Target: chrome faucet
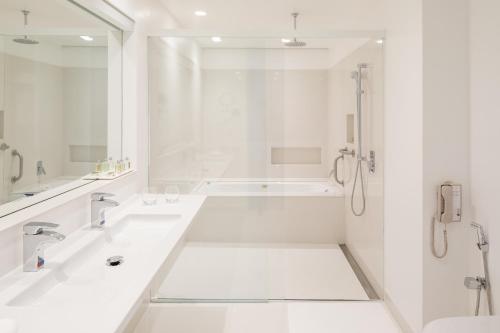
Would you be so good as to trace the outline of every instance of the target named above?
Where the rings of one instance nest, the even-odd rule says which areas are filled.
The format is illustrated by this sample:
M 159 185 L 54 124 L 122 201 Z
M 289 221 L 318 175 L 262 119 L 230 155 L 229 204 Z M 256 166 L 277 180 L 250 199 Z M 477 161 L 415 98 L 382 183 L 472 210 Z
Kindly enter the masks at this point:
M 102 227 L 105 223 L 105 210 L 106 208 L 118 206 L 119 204 L 118 202 L 111 200 L 105 198 L 110 197 L 115 195 L 106 193 L 93 193 L 91 196 L 91 226 L 94 228 L 98 228 Z
M 31 222 L 23 225 L 23 271 L 28 272 L 35 272 L 43 268 L 45 261 L 44 254 L 44 250 L 49 244 L 58 242 L 64 240 L 65 236 L 54 231 L 46 230 L 57 228 L 58 224 L 43 222 Z

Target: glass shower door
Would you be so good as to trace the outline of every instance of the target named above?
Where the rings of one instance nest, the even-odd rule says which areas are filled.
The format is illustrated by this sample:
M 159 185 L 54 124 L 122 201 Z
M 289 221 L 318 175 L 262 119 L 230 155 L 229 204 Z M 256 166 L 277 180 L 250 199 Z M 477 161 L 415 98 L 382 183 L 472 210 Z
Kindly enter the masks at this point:
M 150 37 L 149 41 L 150 185 L 157 186 L 175 184 L 186 194 L 207 196 L 204 203 L 191 225 L 182 248 L 178 252 L 164 281 L 155 296 L 155 300 L 169 302 L 263 302 L 273 300 L 368 300 L 374 297 L 366 291 L 363 277 L 354 259 L 364 258 L 372 262 L 364 266 L 378 274 L 383 247 L 378 238 L 382 231 L 379 204 L 367 220 L 353 219 L 347 225 L 344 189 L 334 184 L 328 175 L 336 152 L 345 146 L 345 120 L 354 110 L 355 89 L 349 72 L 359 58 L 380 60 L 376 42 L 367 40 L 344 42 L 318 38 L 309 38 L 307 47 L 288 47 L 276 38 L 225 38 L 216 43 L 209 37 Z M 344 60 L 336 58 L 339 48 L 347 48 L 355 55 Z M 349 253 L 349 246 L 357 250 L 354 256 Z M 346 171 L 346 184 L 353 183 Z M 368 95 L 377 102 L 380 95 Z M 372 93 L 372 87 L 367 87 L 367 95 Z M 382 134 L 370 132 L 366 137 Z M 378 62 L 372 64 L 379 72 Z

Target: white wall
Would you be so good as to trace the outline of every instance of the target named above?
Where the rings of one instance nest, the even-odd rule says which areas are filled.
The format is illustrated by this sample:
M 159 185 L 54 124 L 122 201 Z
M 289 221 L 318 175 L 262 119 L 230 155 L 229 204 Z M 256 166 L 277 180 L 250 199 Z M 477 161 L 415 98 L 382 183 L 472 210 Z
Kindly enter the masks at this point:
M 327 154 L 326 145 L 327 89 L 328 79 L 326 70 L 251 70 L 242 68 L 235 70 L 203 70 L 203 118 L 204 150 L 208 152 L 218 151 L 226 154 L 231 160 L 221 173 L 206 175 L 210 177 L 245 178 L 323 178 L 327 176 L 326 158 Z M 320 148 L 323 156 L 317 164 L 271 164 L 271 148 L 294 148 L 292 147 Z
M 136 20 L 134 31 L 124 33 L 123 75 L 124 89 L 123 125 L 125 130 L 123 137 L 124 156 L 129 156 L 136 165 L 140 180 L 139 187 L 145 187 L 147 183 L 149 158 L 148 149 L 149 144 L 148 113 L 148 36 L 152 30 L 173 28 L 177 27 L 177 23 L 160 1 L 154 0 L 135 1 L 128 0 L 119 2 L 118 6 Z
M 423 137 L 422 116 L 422 13 L 421 0 L 402 1 L 398 0 L 385 0 L 386 16 L 385 73 L 385 148 L 384 203 L 385 225 L 384 235 L 385 245 L 384 253 L 386 301 L 397 316 L 403 319 L 412 330 L 420 332 L 422 325 L 423 279 L 422 275 L 423 245 L 422 223 L 423 219 L 422 186 L 423 171 L 422 166 L 423 153 L 422 148 Z
M 362 99 L 363 129 L 363 155 L 368 156 L 370 149 L 376 152 L 376 174 L 369 174 L 367 164 L 363 162 L 363 177 L 367 196 L 365 214 L 359 217 L 354 216 L 351 210 L 351 194 L 353 190 L 354 176 L 356 165 L 356 158 L 345 156 L 344 161 L 341 165 L 343 172 L 339 172 L 339 177 L 344 179 L 345 199 L 344 211 L 346 223 L 346 244 L 360 265 L 379 295 L 383 295 L 384 276 L 383 271 L 384 266 L 383 259 L 384 254 L 383 231 L 384 216 L 383 211 L 384 139 L 383 125 L 384 121 L 383 89 L 384 79 L 384 65 L 383 46 L 378 44 L 374 41 L 368 41 L 329 70 L 329 100 L 328 123 L 329 144 L 328 149 L 329 165 L 333 165 L 333 158 L 337 156 L 336 152 L 340 149 L 346 147 L 357 150 L 357 134 L 354 143 L 346 143 L 346 114 L 354 114 L 354 123 L 357 124 L 356 105 L 356 83 L 351 77 L 351 72 L 356 70 L 359 63 L 368 63 L 368 68 L 363 70 L 363 88 L 365 92 Z M 361 207 L 360 183 L 358 179 L 354 204 L 358 212 Z
M 327 94 L 328 78 L 327 72 L 329 57 L 329 49 L 248 49 L 203 49 L 203 118 L 204 150 L 208 152 L 218 151 L 225 153 L 229 161 L 225 167 L 206 176 L 210 177 L 245 178 L 324 178 L 327 174 L 327 130 L 326 126 L 328 98 Z M 321 160 L 316 164 L 272 164 L 272 148 L 296 148 L 321 148 Z
M 489 263 L 494 303 L 497 315 L 500 308 L 500 220 L 496 210 L 498 203 L 498 187 L 500 183 L 500 174 L 497 169 L 500 162 L 500 152 L 497 145 L 500 140 L 500 132 L 497 127 L 500 122 L 500 113 L 496 99 L 500 90 L 500 65 L 498 58 L 500 51 L 500 41 L 498 37 L 500 33 L 500 2 L 493 0 L 471 0 L 470 5 L 470 101 L 471 112 L 470 114 L 471 186 L 472 219 L 486 226 L 490 240 L 490 250 Z M 473 251 L 472 264 L 475 268 L 470 275 L 483 275 L 479 250 L 469 249 Z M 483 303 L 482 313 L 486 313 L 485 308 Z M 471 304 L 475 300 L 471 299 Z
M 423 87 L 424 91 L 423 102 L 423 131 L 423 196 L 424 202 L 423 213 L 423 247 L 424 262 L 423 273 L 424 281 L 423 318 L 424 324 L 437 318 L 470 314 L 468 310 L 468 292 L 463 285 L 463 279 L 467 274 L 467 262 L 464 258 L 474 251 L 474 245 L 467 240 L 470 232 L 469 185 L 469 137 L 468 30 L 468 0 L 424 0 L 423 5 Z M 449 250 L 445 259 L 438 259 L 433 256 L 431 250 L 431 219 L 436 209 L 436 186 L 446 181 L 453 181 L 463 185 L 463 206 L 462 223 L 454 223 L 447 226 Z M 441 253 L 443 246 L 443 225 L 437 222 L 435 235 L 437 251 Z

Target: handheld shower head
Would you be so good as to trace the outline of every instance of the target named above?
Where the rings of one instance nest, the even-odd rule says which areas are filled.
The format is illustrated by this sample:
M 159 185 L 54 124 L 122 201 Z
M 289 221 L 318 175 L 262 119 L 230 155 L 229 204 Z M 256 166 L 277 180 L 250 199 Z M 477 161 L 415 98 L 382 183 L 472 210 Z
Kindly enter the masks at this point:
M 474 222 L 471 222 L 471 227 L 475 228 L 477 233 L 478 242 L 477 244 L 480 250 L 485 251 L 489 250 L 488 249 L 487 244 L 488 246 L 488 240 L 486 234 L 482 225 L 478 223 Z

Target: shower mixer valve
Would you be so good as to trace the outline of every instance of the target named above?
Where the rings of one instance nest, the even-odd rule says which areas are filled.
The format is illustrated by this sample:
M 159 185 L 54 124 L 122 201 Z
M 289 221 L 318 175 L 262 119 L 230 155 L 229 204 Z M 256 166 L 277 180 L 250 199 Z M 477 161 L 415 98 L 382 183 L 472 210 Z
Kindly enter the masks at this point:
M 368 166 L 368 169 L 370 174 L 374 174 L 376 170 L 376 166 L 375 151 L 371 150 L 369 154 L 369 158 L 367 162 Z

